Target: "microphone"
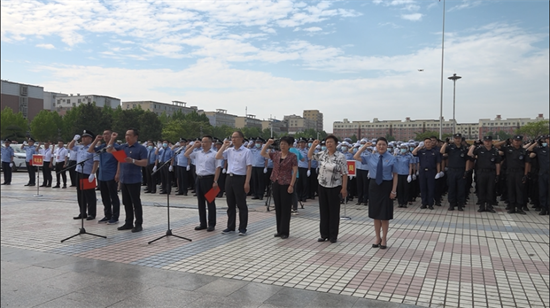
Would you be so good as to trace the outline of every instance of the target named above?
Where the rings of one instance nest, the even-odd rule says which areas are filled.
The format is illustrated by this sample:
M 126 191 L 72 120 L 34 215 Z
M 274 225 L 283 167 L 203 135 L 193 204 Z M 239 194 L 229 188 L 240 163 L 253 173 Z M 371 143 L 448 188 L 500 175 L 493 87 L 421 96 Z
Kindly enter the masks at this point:
M 100 150 L 95 152 L 99 154 L 100 153 L 105 153 L 109 147 L 110 146 L 107 146 L 105 147 Z

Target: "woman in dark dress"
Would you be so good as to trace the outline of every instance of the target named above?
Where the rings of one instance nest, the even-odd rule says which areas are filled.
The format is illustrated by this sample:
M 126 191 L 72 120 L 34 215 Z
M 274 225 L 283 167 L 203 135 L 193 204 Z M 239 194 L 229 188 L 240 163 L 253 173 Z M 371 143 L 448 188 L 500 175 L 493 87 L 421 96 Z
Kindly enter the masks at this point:
M 393 219 L 393 200 L 397 195 L 396 190 L 398 182 L 398 176 L 394 167 L 396 163 L 396 158 L 387 151 L 388 143 L 385 138 L 381 137 L 376 140 L 376 152 L 361 156 L 361 153 L 368 147 L 373 144 L 367 143 L 354 155 L 354 159 L 368 165 L 370 179 L 369 190 L 369 217 L 374 219 L 374 225 L 376 238 L 376 242 L 372 246 L 375 248 L 387 249 L 387 234 L 389 227 L 389 220 Z

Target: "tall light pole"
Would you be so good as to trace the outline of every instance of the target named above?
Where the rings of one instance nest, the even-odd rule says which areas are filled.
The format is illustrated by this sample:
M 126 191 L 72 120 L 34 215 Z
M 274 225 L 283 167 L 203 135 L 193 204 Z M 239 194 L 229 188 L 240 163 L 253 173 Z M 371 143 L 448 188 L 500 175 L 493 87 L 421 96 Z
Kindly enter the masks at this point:
M 443 0 L 443 7 L 442 38 L 442 47 L 441 68 L 441 75 L 440 96 L 440 116 L 439 139 L 443 138 L 442 137 L 443 113 L 443 78 L 444 56 L 444 44 L 445 22 L 445 0 Z
M 456 86 L 456 82 L 457 80 L 462 78 L 461 76 L 457 76 L 455 72 L 453 75 L 453 76 L 448 77 L 449 80 L 453 80 L 453 134 L 457 133 L 456 132 L 456 126 L 455 109 L 455 100 Z

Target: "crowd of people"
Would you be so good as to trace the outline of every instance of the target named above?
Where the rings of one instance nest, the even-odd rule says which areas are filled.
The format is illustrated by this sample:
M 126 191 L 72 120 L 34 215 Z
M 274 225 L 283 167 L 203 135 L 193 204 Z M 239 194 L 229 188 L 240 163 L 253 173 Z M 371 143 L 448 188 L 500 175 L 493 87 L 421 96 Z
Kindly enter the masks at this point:
M 189 140 L 181 138 L 173 144 L 168 140 L 139 142 L 139 131 L 130 128 L 126 133 L 124 143 L 116 143 L 118 134 L 107 129 L 99 136 L 85 129 L 81 135 L 76 135 L 67 146 L 60 140 L 55 148 L 49 142 L 39 143 L 30 137 L 20 148 L 25 150 L 29 181 L 25 186 L 36 186 L 36 167 L 31 165 L 32 154 L 43 154 L 43 187 L 67 188 L 67 171 L 71 182 L 70 187 L 76 187 L 80 213 L 73 218 L 92 220 L 96 218 L 96 195 L 94 189 L 100 190 L 105 215 L 98 223 L 117 224 L 120 213 L 120 191 L 126 215 L 125 222 L 118 230 L 142 231 L 143 217 L 140 195 L 144 186 L 143 193 L 171 194 L 174 188 L 177 195 L 187 196 L 190 190 L 198 199 L 199 224 L 194 230 L 214 231 L 216 226 L 216 201 L 205 196 L 214 189 L 217 197 L 226 196 L 228 221 L 223 234 L 237 233 L 242 236 L 247 234 L 248 216 L 247 197 L 258 201 L 272 196 L 275 204 L 277 232 L 275 236 L 286 240 L 290 235 L 290 221 L 292 214 L 298 215 L 298 205 L 319 197 L 320 227 L 319 241 L 337 242 L 341 204 L 356 201 L 357 205 L 369 206 L 369 217 L 374 219 L 375 248 L 386 249 L 389 222 L 393 217 L 394 203 L 405 210 L 421 197 L 420 209 L 434 210 L 434 206 L 442 206 L 446 197 L 449 211 L 463 211 L 473 190 L 477 196 L 478 212 L 494 213 L 499 200 L 505 202 L 507 213 L 527 214 L 529 203 L 541 215 L 548 215 L 549 134 L 526 142 L 518 135 L 503 141 L 493 141 L 490 135 L 469 145 L 459 133 L 443 141 L 433 136 L 421 141 L 389 141 L 384 138 L 372 139 L 364 138 L 353 143 L 349 137 L 341 140 L 332 135 L 320 140 L 284 136 L 278 140 L 257 138 L 248 139 L 239 131 L 235 131 L 230 138 L 223 140 L 209 136 Z M 2 154 L 5 186 L 11 183 L 10 165 L 13 161 L 13 150 L 6 139 Z M 113 155 L 116 151 L 125 151 L 124 159 L 120 160 Z M 53 187 L 51 170 L 55 170 L 57 182 Z M 92 184 L 97 178 L 97 185 L 80 185 L 85 181 Z M 351 165 L 355 174 L 348 174 Z M 237 207 L 240 222 L 237 226 Z

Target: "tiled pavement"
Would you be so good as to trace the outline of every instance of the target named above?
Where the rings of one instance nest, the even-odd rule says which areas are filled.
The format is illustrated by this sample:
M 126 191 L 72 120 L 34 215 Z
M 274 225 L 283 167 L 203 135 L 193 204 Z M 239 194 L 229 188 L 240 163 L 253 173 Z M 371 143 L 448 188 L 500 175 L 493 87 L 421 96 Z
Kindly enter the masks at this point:
M 98 224 L 97 220 L 84 222 L 87 232 L 105 235 L 107 239 L 82 234 L 61 244 L 60 240 L 78 232 L 80 222 L 71 219 L 77 213 L 76 192 L 72 189 L 40 189 L 40 197 L 35 196 L 36 188 L 23 187 L 27 179 L 26 173 L 17 172 L 11 186 L 2 186 L 1 195 L 2 293 L 2 306 L 89 306 L 176 306 L 283 307 L 287 306 L 364 307 L 379 307 L 412 305 L 438 307 L 549 307 L 549 216 L 540 216 L 532 211 L 525 215 L 509 215 L 499 206 L 496 214 L 476 212 L 474 198 L 464 212 L 447 212 L 445 205 L 434 210 L 420 210 L 417 204 L 406 209 L 395 208 L 395 219 L 391 221 L 387 250 L 373 249 L 373 223 L 367 216 L 367 207 L 348 204 L 345 212 L 352 220 L 341 220 L 338 244 L 318 243 L 318 214 L 316 201 L 308 201 L 298 215 L 291 218 L 291 237 L 285 241 L 275 237 L 274 211 L 267 212 L 263 201 L 249 200 L 249 236 L 220 235 L 226 224 L 225 199 L 218 199 L 218 223 L 216 232 L 194 231 L 197 221 L 196 198 L 170 195 L 173 234 L 191 238 L 191 242 L 174 237 L 164 238 L 149 245 L 148 242 L 164 234 L 167 228 L 165 195 L 141 194 L 144 205 L 144 232 L 116 231 L 117 226 Z M 102 213 L 103 206 L 98 192 L 98 213 Z

